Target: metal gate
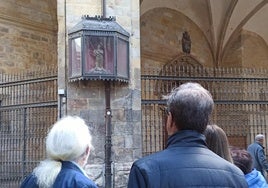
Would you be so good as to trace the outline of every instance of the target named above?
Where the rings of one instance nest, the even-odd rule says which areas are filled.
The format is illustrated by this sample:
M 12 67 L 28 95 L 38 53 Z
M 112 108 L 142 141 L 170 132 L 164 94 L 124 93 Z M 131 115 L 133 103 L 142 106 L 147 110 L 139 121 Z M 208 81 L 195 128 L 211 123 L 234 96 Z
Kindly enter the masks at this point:
M 190 64 L 180 64 L 177 62 L 167 64 L 160 69 L 156 67 L 144 70 L 141 77 L 142 89 L 142 126 L 143 148 L 143 155 L 147 155 L 158 151 L 164 149 L 166 143 L 167 137 L 165 130 L 165 126 L 166 116 L 163 110 L 166 102 L 162 100 L 162 96 L 168 94 L 172 88 L 176 87 L 185 82 L 198 82 L 212 93 L 215 103 L 215 107 L 210 122 L 218 125 L 224 129 L 229 139 L 230 145 L 245 148 L 253 141 L 256 134 L 262 133 L 268 136 L 267 123 L 268 125 L 268 80 L 267 76 L 268 70 L 262 69 L 222 68 L 206 68 L 199 66 L 194 66 Z M 267 149 L 267 142 L 265 147 Z
M 57 68 L 45 68 L 45 69 L 32 72 L 25 72 L 14 75 L 0 74 L 0 149 L 0 187 L 19 187 L 20 182 L 26 175 L 32 171 L 39 161 L 45 157 L 44 139 L 47 133 L 48 128 L 57 120 Z

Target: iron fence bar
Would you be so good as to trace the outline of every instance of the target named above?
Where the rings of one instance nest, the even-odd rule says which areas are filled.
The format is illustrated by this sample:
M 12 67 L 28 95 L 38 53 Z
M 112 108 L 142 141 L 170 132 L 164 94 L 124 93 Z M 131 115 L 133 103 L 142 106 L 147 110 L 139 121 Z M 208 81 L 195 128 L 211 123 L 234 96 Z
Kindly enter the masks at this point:
M 23 115 L 23 131 L 24 129 L 23 134 L 23 153 L 22 160 L 23 164 L 21 165 L 23 165 L 22 170 L 22 178 L 25 174 L 26 164 L 26 147 L 27 133 L 26 135 L 27 127 L 27 116 L 26 118 L 27 114 L 27 108 L 24 108 Z
M 268 104 L 268 101 L 259 101 L 255 100 L 257 101 L 251 100 L 238 101 L 232 100 L 214 100 L 214 103 L 217 104 Z
M 262 101 L 246 100 L 242 101 L 238 100 L 214 100 L 214 103 L 217 104 L 268 104 L 268 101 Z M 141 103 L 142 105 L 155 104 L 165 105 L 166 103 L 166 101 L 164 100 L 142 100 Z
M 165 105 L 166 103 L 166 101 L 164 100 L 142 100 L 141 103 L 142 105 L 151 104 L 160 104 Z
M 13 109 L 28 108 L 40 107 L 44 107 L 57 106 L 58 102 L 56 101 L 51 101 L 47 102 L 42 102 L 38 103 L 24 104 L 16 105 L 2 106 L 0 107 L 0 111 L 3 111 Z
M 259 78 L 253 77 L 255 78 L 243 77 L 236 78 L 234 77 L 216 77 L 218 78 L 212 77 L 187 77 L 173 76 L 169 76 L 151 75 L 143 75 L 142 74 L 141 79 L 155 80 L 176 81 L 192 81 L 190 80 L 197 81 L 223 81 L 227 82 L 244 81 L 268 81 L 268 77 L 266 78 Z
M 24 84 L 37 83 L 49 81 L 57 80 L 57 76 L 48 76 L 50 77 L 34 78 L 25 80 L 21 80 L 8 82 L 2 82 L 0 83 L 0 87 L 7 87 L 20 85 Z

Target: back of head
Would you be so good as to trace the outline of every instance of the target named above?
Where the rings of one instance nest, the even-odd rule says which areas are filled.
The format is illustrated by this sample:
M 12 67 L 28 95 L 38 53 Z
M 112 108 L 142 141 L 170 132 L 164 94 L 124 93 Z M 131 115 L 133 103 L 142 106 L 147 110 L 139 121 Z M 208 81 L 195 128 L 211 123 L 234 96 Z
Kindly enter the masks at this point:
M 179 130 L 194 130 L 203 133 L 208 123 L 210 115 L 213 109 L 214 103 L 211 95 L 208 90 L 207 90 L 197 83 L 193 83 L 189 82 L 181 85 L 177 88 L 173 90 L 167 98 L 167 106 L 169 111 L 174 119 L 176 125 Z
M 233 148 L 231 149 L 231 153 L 233 160 L 234 164 L 242 170 L 244 174 L 247 174 L 251 172 L 252 170 L 253 160 L 251 156 L 245 149 Z
M 37 183 L 40 187 L 47 188 L 51 188 L 57 176 L 61 169 L 61 161 L 75 161 L 81 157 L 82 158 L 87 149 L 87 147 L 91 148 L 91 136 L 88 128 L 84 121 L 78 117 L 67 116 L 57 121 L 50 130 L 46 139 L 46 147 L 47 155 L 48 159 L 40 162 L 40 164 L 35 168 L 33 172 L 37 179 Z
M 216 125 L 208 125 L 205 131 L 204 132 L 205 138 L 206 136 L 206 141 L 208 148 L 221 157 L 230 162 L 233 162 L 230 152 L 228 139 L 226 134 L 223 129 Z
M 87 147 L 91 148 L 91 136 L 88 127 L 82 118 L 68 116 L 61 119 L 54 124 L 47 137 L 46 142 L 46 149 L 48 158 L 53 160 L 64 161 L 70 161 L 75 160 L 78 158 L 86 151 Z
M 257 134 L 255 137 L 255 141 L 258 141 L 256 142 L 264 140 L 265 136 L 262 134 Z

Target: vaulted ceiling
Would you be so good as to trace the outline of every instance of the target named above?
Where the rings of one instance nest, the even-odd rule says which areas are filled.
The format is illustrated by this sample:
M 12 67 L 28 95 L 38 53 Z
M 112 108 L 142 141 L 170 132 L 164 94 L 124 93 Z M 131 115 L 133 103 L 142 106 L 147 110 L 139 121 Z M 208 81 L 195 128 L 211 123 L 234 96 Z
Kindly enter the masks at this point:
M 179 12 L 183 14 L 195 23 L 203 33 L 209 44 L 215 61 L 218 61 L 227 45 L 239 35 L 242 29 L 255 33 L 259 36 L 268 44 L 268 0 L 164 0 L 140 0 L 140 13 L 141 17 L 150 10 L 158 8 L 168 8 Z

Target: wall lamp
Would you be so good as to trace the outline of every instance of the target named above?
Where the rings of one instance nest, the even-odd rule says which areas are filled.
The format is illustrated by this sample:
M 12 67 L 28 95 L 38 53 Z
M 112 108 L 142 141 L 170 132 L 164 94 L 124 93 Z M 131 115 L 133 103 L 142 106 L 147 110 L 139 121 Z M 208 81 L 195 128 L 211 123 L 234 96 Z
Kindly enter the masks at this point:
M 112 133 L 111 128 L 111 121 L 112 113 L 110 105 L 110 98 L 111 82 L 115 81 L 120 82 L 129 82 L 129 34 L 116 22 L 114 17 L 105 18 L 101 16 L 90 17 L 85 15 L 79 23 L 69 30 L 68 34 L 69 44 L 69 81 L 73 82 L 81 80 L 103 80 L 105 83 L 105 89 L 106 111 L 105 116 L 106 120 L 105 151 L 105 187 L 112 187 L 111 156 L 111 146 L 112 148 L 111 137 Z
M 79 23 L 69 30 L 68 36 L 69 40 L 69 81 L 86 80 L 104 80 L 113 81 L 128 82 L 129 78 L 129 33 L 127 32 L 116 22 L 114 17 L 105 18 L 100 16 L 92 17 L 85 15 Z

